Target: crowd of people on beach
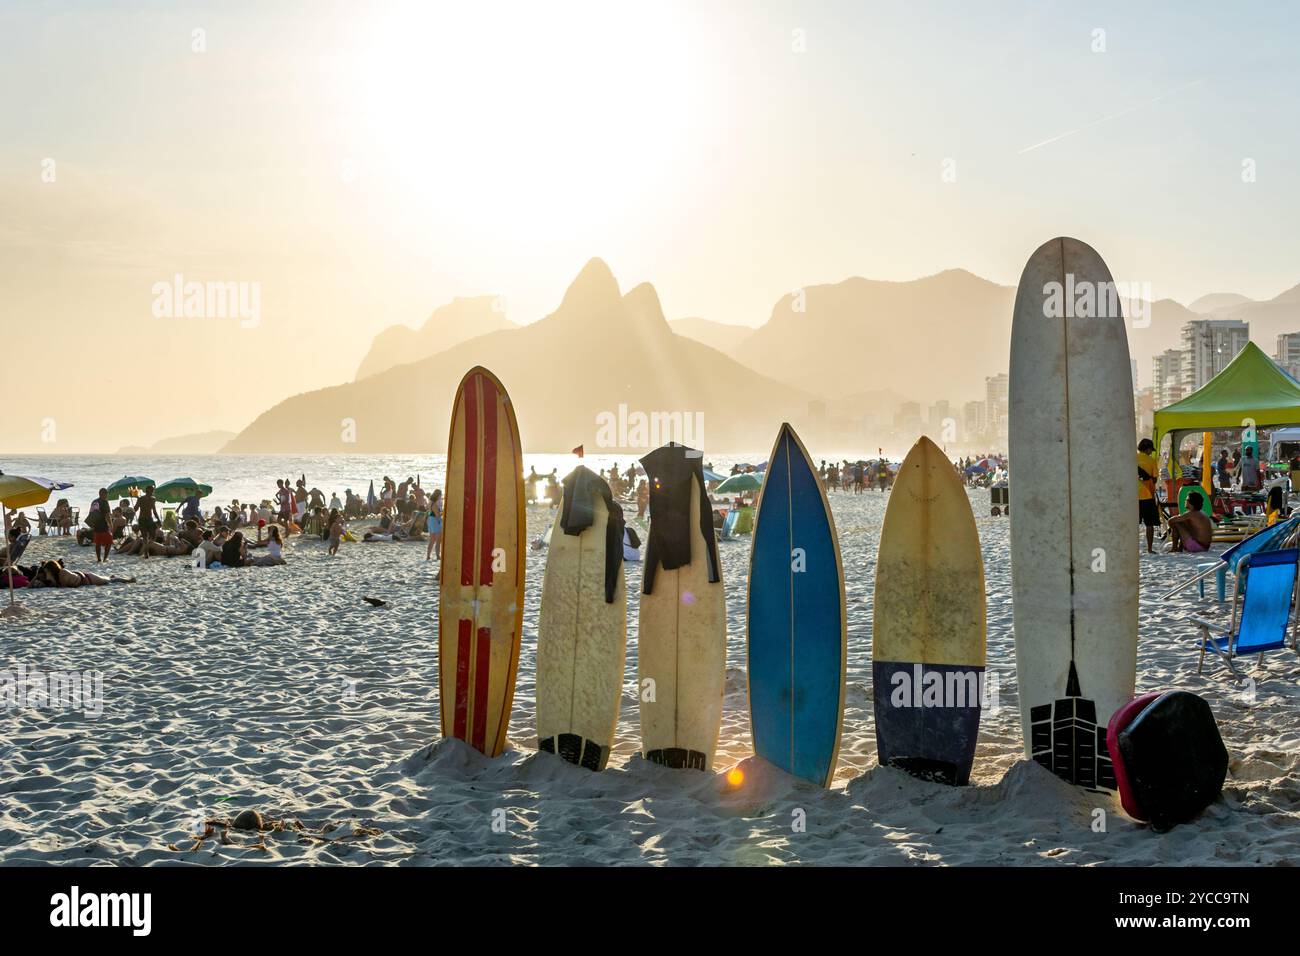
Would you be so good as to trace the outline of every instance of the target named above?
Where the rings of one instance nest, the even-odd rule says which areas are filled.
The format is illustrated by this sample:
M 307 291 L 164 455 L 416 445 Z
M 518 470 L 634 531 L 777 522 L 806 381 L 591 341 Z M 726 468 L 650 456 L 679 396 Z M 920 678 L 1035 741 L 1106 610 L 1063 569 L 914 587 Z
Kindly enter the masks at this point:
M 819 477 L 827 491 L 840 491 L 861 494 L 873 488 L 884 494 L 892 485 L 894 476 L 886 459 L 882 457 L 874 460 L 860 460 L 853 462 L 845 460 L 840 465 L 822 460 L 818 470 Z
M 90 505 L 81 529 L 68 499 L 60 498 L 48 516 L 42 513 L 41 534 L 75 535 L 79 544 L 93 546 L 97 565 L 109 562 L 111 555 L 151 558 L 191 556 L 203 567 L 261 567 L 285 564 L 284 543 L 292 535 L 316 537 L 327 543 L 327 554 L 337 556 L 344 541 L 377 542 L 427 541 L 426 560 L 440 559 L 444 516 L 441 488 L 428 493 L 414 476 L 398 481 L 386 475 L 363 497 L 351 488 L 326 496 L 319 488 L 309 487 L 304 475 L 297 480 L 279 479 L 271 496 L 257 504 L 235 501 L 206 508 L 198 490 L 164 514 L 151 486 L 114 503 L 104 488 Z M 1290 515 L 1285 492 L 1275 484 L 1264 496 L 1264 472 L 1252 446 L 1218 452 L 1207 485 L 1188 493 L 1184 512 L 1164 515 L 1156 482 L 1169 476 L 1159 465 L 1151 439 L 1142 439 L 1137 449 L 1139 518 L 1146 531 L 1148 551 L 1153 551 L 1156 531 L 1163 523 L 1172 551 L 1204 552 L 1211 547 L 1216 528 L 1204 493 L 1259 497 L 1267 525 Z M 10 511 L 9 539 L 0 550 L 0 573 L 12 568 L 16 587 L 72 587 L 134 581 L 66 568 L 60 559 L 19 566 L 20 554 L 32 535 L 31 521 L 21 510 Z M 837 462 L 822 460 L 817 472 L 826 490 L 860 494 L 874 489 L 884 494 L 894 482 L 894 469 L 884 457 Z M 643 471 L 633 462 L 625 471 L 614 465 L 599 472 L 616 499 L 635 503 L 637 518 L 647 517 L 650 490 Z M 952 465 L 968 484 L 981 487 L 1006 481 L 1008 462 L 1003 454 L 960 457 Z M 532 468 L 524 480 L 527 501 L 558 507 L 563 497 L 557 469 L 544 476 Z M 1200 483 L 1200 469 L 1191 461 L 1182 468 L 1187 479 Z M 761 466 L 733 465 L 731 475 L 757 471 Z M 1290 463 L 1291 473 L 1300 473 L 1299 454 Z M 354 531 L 348 523 L 368 521 Z M 711 479 L 718 476 L 706 465 Z
M 115 555 L 141 558 L 189 557 L 201 568 L 267 567 L 285 564 L 284 545 L 290 535 L 317 537 L 327 543 L 327 554 L 337 556 L 343 542 L 428 541 L 425 560 L 441 559 L 443 512 L 441 488 L 427 495 L 414 477 L 399 482 L 384 476 L 379 495 L 367 500 L 347 489 L 342 500 L 336 491 L 328 500 L 318 488 L 308 489 L 305 476 L 296 481 L 277 479 L 275 494 L 256 505 L 233 500 L 229 506 L 215 505 L 205 508 L 202 493 L 197 488 L 174 509 L 163 510 L 152 485 L 143 486 L 135 496 L 112 501 L 106 488 L 100 490 L 85 512 L 84 526 L 78 528 L 67 499 L 62 499 L 48 517 L 42 516 L 41 532 L 74 535 L 79 546 L 93 547 L 95 564 L 106 564 Z M 21 554 L 31 539 L 31 521 L 24 512 L 11 509 L 9 539 L 0 550 L 0 578 L 12 577 L 15 587 L 77 587 L 85 584 L 134 583 L 134 578 L 106 577 L 91 571 L 68 570 L 61 559 L 20 566 Z M 348 521 L 371 521 L 353 534 Z
M 1214 544 L 1216 521 L 1235 518 L 1240 514 L 1263 514 L 1263 527 L 1270 527 L 1291 515 L 1284 481 L 1279 480 L 1265 488 L 1266 473 L 1251 443 L 1235 449 L 1222 448 L 1205 475 L 1203 465 L 1191 460 L 1182 463 L 1179 485 L 1192 486 L 1183 502 L 1169 496 L 1161 503 L 1158 480 L 1174 486 L 1168 468 L 1160 468 L 1152 439 L 1142 438 L 1137 449 L 1139 520 L 1145 528 L 1148 553 L 1153 553 L 1156 533 L 1162 522 L 1166 526 L 1170 552 L 1204 553 Z M 1300 474 L 1300 454 L 1289 460 L 1288 476 Z

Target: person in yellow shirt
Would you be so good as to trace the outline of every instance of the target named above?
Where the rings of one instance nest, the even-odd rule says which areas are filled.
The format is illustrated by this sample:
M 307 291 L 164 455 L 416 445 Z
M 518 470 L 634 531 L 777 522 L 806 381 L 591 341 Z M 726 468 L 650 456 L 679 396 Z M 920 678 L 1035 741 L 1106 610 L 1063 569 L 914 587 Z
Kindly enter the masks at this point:
M 1159 523 L 1158 505 L 1155 495 L 1155 485 L 1158 472 L 1158 465 L 1154 455 L 1154 443 L 1145 437 L 1138 445 L 1137 452 L 1138 486 L 1139 518 L 1146 527 L 1147 549 L 1149 553 L 1155 553 L 1153 548 L 1155 530 Z

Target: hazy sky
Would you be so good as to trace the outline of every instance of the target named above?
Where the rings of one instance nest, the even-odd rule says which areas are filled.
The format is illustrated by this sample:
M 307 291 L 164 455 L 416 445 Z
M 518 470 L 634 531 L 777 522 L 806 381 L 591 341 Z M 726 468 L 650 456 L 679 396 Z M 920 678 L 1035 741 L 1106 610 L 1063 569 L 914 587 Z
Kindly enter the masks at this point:
M 391 323 L 415 324 L 452 296 L 499 292 L 516 322 L 548 313 L 588 257 L 605 257 L 625 287 L 653 281 L 668 314 L 759 325 L 780 296 L 798 286 L 856 276 L 904 280 L 957 266 L 1012 285 L 1029 253 L 1048 237 L 1070 233 L 1095 245 L 1119 279 L 1150 282 L 1155 295 L 1186 301 L 1215 290 L 1268 298 L 1300 281 L 1294 231 L 1300 209 L 1300 69 L 1295 52 L 1300 8 L 1282 3 L 732 2 L 547 3 L 13 2 L 0 4 L 0 303 L 11 410 L 0 418 L 0 441 L 12 451 L 106 450 L 209 427 L 236 430 L 285 395 L 350 379 L 374 334 Z M 257 283 L 261 309 L 255 328 L 235 317 L 156 317 L 154 284 L 180 274 L 188 281 Z

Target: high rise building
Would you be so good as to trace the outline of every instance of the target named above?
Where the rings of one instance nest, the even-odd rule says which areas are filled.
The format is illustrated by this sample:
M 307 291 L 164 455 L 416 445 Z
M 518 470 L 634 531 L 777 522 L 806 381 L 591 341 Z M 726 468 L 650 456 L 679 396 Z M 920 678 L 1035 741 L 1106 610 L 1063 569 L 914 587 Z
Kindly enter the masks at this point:
M 1182 384 L 1182 351 L 1175 349 L 1169 349 L 1153 357 L 1152 386 L 1152 401 L 1156 409 L 1165 407 L 1181 399 L 1184 395 Z
M 1007 420 L 1009 377 L 1005 372 L 991 377 L 986 377 L 985 422 L 985 431 L 988 439 L 1004 444 L 1007 437 Z
M 1151 437 L 1153 429 L 1154 397 L 1154 390 L 1150 386 L 1136 390 L 1134 396 L 1135 425 L 1138 437 Z
M 928 413 L 927 434 L 933 439 L 941 443 L 957 440 L 955 422 L 952 415 L 949 400 L 939 400 L 931 405 Z M 945 429 L 950 423 L 952 428 Z M 948 434 L 944 434 L 947 429 Z
M 1274 359 L 1280 367 L 1294 377 L 1300 378 L 1300 332 L 1278 334 L 1276 341 L 1276 352 Z
M 1183 329 L 1183 340 L 1181 376 L 1184 395 L 1189 394 L 1204 386 L 1236 356 L 1249 340 L 1249 323 L 1235 319 L 1198 319 L 1187 323 Z
M 965 403 L 963 409 L 963 440 L 967 442 L 980 442 L 983 438 L 985 427 L 985 402 L 973 400 Z

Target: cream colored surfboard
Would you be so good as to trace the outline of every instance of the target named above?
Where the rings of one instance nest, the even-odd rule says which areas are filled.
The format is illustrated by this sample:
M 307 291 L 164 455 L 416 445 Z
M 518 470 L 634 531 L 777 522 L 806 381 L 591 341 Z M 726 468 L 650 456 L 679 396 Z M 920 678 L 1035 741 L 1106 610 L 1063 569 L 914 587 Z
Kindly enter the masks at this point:
M 444 534 L 440 572 L 439 621 L 440 699 L 443 736 L 460 738 L 490 757 L 500 754 L 504 748 L 514 691 L 520 644 L 525 566 L 523 474 L 520 438 L 513 407 L 503 386 L 489 370 L 475 366 L 462 380 L 454 402 L 449 443 Z
M 725 676 L 726 644 L 725 599 L 722 580 L 710 584 L 705 540 L 693 523 L 691 537 L 691 562 L 675 570 L 657 569 L 652 593 L 640 595 L 638 663 L 642 744 L 646 758 L 672 766 L 712 770 L 720 728 Z M 692 480 L 690 515 L 696 515 L 700 503 L 699 486 Z
M 610 515 L 605 500 L 593 495 L 594 522 L 576 535 L 567 534 L 561 524 L 564 508 L 556 508 L 543 581 L 537 651 L 536 701 L 539 749 L 558 754 L 570 762 L 596 770 L 604 769 L 612 746 L 620 708 L 626 651 L 627 601 L 623 567 L 620 560 L 611 604 L 606 602 L 606 532 Z
M 1065 779 L 1090 789 L 1116 788 L 1105 737 L 1109 717 L 1134 695 L 1138 612 L 1138 555 L 1135 427 L 1126 325 L 1110 272 L 1096 250 L 1073 238 L 1054 238 L 1030 256 L 1019 283 L 1012 327 L 1009 390 L 1009 463 L 1011 478 L 1011 561 L 1016 663 L 1026 754 Z
M 872 655 L 877 742 L 880 764 L 895 766 L 924 778 L 957 785 L 967 784 L 977 742 L 985 668 L 986 616 L 983 563 L 977 530 L 965 488 L 948 457 L 928 438 L 922 436 L 904 459 L 892 489 L 881 533 L 877 563 L 872 636 Z

